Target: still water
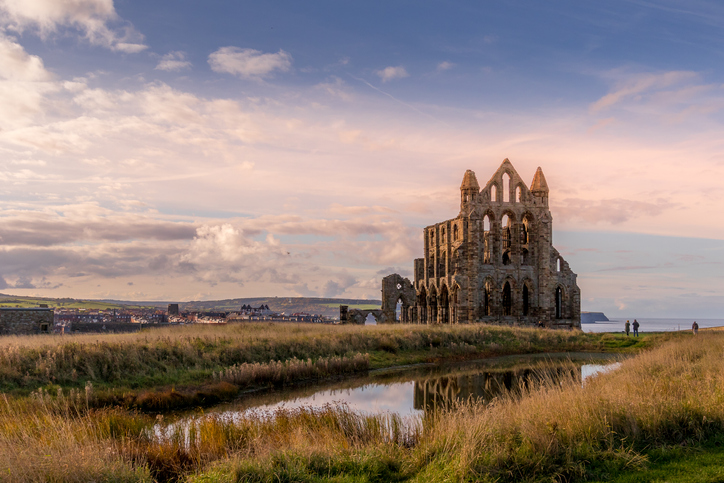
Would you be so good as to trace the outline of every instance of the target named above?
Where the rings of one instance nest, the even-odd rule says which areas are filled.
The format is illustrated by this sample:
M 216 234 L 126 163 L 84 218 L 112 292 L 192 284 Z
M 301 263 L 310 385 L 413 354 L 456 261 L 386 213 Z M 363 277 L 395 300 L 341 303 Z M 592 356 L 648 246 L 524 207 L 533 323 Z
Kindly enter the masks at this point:
M 204 412 L 219 414 L 223 417 L 233 417 L 253 413 L 261 417 L 269 417 L 279 408 L 290 409 L 302 407 L 320 408 L 330 404 L 346 404 L 351 410 L 368 414 L 383 413 L 394 413 L 404 416 L 416 415 L 470 399 L 488 402 L 503 393 L 544 379 L 555 380 L 572 377 L 584 383 L 586 379 L 600 372 L 615 368 L 620 357 L 609 354 L 567 353 L 563 354 L 541 354 L 522 356 L 509 356 L 461 363 L 443 364 L 428 364 L 385 370 L 373 371 L 366 376 L 320 385 L 268 392 L 261 394 L 248 394 L 231 403 L 220 405 Z

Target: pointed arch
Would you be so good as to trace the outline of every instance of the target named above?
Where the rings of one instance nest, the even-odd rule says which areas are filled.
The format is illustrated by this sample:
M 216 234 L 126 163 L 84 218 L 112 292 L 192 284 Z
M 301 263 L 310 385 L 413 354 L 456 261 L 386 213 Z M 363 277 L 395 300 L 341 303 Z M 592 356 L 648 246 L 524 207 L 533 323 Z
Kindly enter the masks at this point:
M 502 292 L 502 307 L 504 316 L 509 316 L 513 315 L 513 296 L 511 282 L 508 280 L 506 280 L 503 285 Z
M 431 284 L 429 288 L 428 303 L 428 317 L 427 319 L 428 323 L 438 323 L 438 297 L 437 290 L 434 284 Z
M 459 321 L 459 303 L 460 287 L 456 282 L 452 288 L 451 294 L 450 313 L 450 324 L 457 324 Z
M 494 297 L 494 287 L 495 285 L 493 280 L 491 277 L 487 277 L 483 282 L 481 297 L 479 308 L 479 318 L 491 316 L 493 315 Z
M 502 176 L 502 201 L 506 203 L 511 201 L 510 198 L 510 183 L 511 177 L 506 171 Z
M 448 289 L 446 284 L 442 284 L 440 291 L 439 300 L 439 323 L 449 323 L 450 319 L 449 320 L 450 297 Z
M 418 298 L 417 302 L 418 310 L 418 323 L 427 323 L 427 291 L 425 286 L 423 285 L 420 289 L 418 293 Z
M 565 291 L 563 285 L 557 285 L 555 289 L 554 295 L 555 301 L 555 318 L 560 319 L 564 318 L 564 311 Z

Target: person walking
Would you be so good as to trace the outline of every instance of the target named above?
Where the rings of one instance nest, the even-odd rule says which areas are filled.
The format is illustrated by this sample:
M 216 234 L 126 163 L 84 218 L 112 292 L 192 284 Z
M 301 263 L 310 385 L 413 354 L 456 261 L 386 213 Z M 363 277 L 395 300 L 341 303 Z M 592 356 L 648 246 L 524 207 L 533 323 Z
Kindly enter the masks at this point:
M 698 334 L 698 331 L 699 327 L 696 321 L 694 321 L 692 325 L 692 331 L 694 335 Z
M 627 336 L 629 336 L 630 330 L 630 322 L 628 319 L 625 324 L 625 332 Z
M 639 335 L 639 329 L 640 325 L 636 319 L 635 319 L 633 323 L 633 332 L 635 337 L 638 337 Z

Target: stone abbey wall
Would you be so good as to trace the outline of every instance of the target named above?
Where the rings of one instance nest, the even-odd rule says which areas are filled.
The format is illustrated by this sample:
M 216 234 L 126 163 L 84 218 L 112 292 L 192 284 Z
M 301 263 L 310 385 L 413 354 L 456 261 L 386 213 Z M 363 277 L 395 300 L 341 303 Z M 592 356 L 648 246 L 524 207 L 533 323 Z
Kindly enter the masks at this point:
M 506 158 L 487 183 L 481 188 L 473 171 L 465 171 L 461 188 L 460 214 L 454 218 L 424 228 L 424 257 L 414 260 L 414 283 L 395 274 L 383 279 L 383 305 L 388 299 L 402 302 L 403 312 L 401 319 L 408 322 L 433 323 L 485 322 L 518 325 L 545 325 L 551 327 L 580 327 L 580 291 L 576 282 L 576 275 L 552 244 L 552 218 L 548 205 L 549 190 L 541 168 L 537 170 L 529 188 Z M 411 303 L 409 295 L 401 296 L 397 287 L 406 287 L 408 283 L 415 290 L 415 300 Z M 394 288 L 387 280 L 395 279 Z
M 50 308 L 0 308 L 0 335 L 25 335 L 47 333 L 53 333 L 54 315 L 54 311 Z

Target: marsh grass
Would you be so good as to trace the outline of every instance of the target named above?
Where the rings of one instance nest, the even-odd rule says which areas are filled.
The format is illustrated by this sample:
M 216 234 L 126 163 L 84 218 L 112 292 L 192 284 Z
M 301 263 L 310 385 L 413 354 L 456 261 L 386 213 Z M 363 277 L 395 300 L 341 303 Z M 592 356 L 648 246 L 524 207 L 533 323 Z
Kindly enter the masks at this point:
M 472 401 L 424 417 L 403 419 L 395 415 L 364 415 L 334 405 L 321 409 L 278 410 L 271 417 L 200 415 L 180 424 L 117 408 L 92 409 L 93 390 L 58 388 L 34 392 L 34 397 L 0 400 L 0 471 L 7 472 L 9 481 L 152 481 L 234 482 L 323 481 L 417 481 L 421 482 L 508 481 L 565 481 L 608 480 L 621 474 L 640 472 L 648 466 L 652 453 L 666 447 L 697 448 L 722 440 L 724 416 L 724 334 L 672 335 L 664 345 L 622 362 L 618 370 L 596 376 L 583 385 L 573 373 L 568 379 L 554 379 L 545 370 L 485 406 Z M 379 347 L 384 336 L 396 341 L 400 352 L 416 345 L 446 347 L 486 344 L 480 346 L 542 348 L 546 342 L 582 348 L 586 339 L 600 345 L 617 338 L 584 339 L 579 334 L 521 330 L 506 332 L 501 328 L 467 327 L 459 331 L 396 327 L 379 331 L 341 331 L 340 350 L 348 351 L 351 337 Z M 329 330 L 316 332 L 321 341 L 301 331 L 294 343 L 320 351 L 335 347 Z M 265 351 L 278 353 L 276 342 L 267 340 Z
M 586 334 L 579 331 L 556 331 L 484 325 L 435 326 L 415 325 L 347 326 L 271 323 L 245 323 L 220 326 L 194 325 L 152 329 L 132 334 L 94 334 L 63 336 L 58 335 L 11 337 L 0 337 L 0 390 L 24 394 L 51 384 L 82 389 L 89 380 L 97 388 L 120 392 L 137 391 L 156 387 L 206 384 L 213 380 L 213 374 L 232 366 L 280 361 L 351 357 L 359 353 L 369 353 L 371 368 L 455 357 L 487 356 L 555 351 L 591 351 L 620 350 L 623 343 L 638 344 L 632 350 L 647 345 L 648 337 L 632 342 L 611 334 Z

